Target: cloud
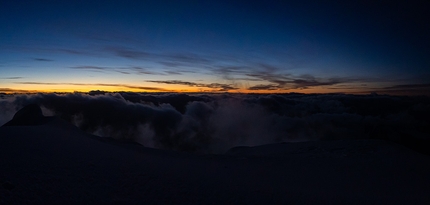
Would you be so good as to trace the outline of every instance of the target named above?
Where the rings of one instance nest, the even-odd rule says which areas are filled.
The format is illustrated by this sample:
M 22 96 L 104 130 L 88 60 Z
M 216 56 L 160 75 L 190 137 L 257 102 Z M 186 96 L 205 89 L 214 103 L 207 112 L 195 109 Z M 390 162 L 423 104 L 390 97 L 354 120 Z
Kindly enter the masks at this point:
M 424 88 L 430 88 L 430 84 L 403 84 L 401 85 L 397 85 L 383 88 L 386 89 L 407 89 Z
M 159 53 L 143 51 L 144 50 L 126 47 L 122 47 L 116 46 L 118 47 L 108 47 L 104 48 L 104 50 L 112 53 L 117 56 L 130 59 L 139 60 L 150 60 L 156 62 L 156 61 L 164 63 L 166 65 L 170 64 L 173 68 L 175 65 L 194 64 L 198 64 L 209 63 L 213 61 L 209 59 L 196 54 L 183 52 L 182 53 L 162 52 Z
M 163 61 L 159 61 L 158 63 L 165 66 L 169 67 L 173 67 L 174 68 L 182 66 L 186 66 L 186 64 L 178 62 Z
M 279 85 L 275 85 L 271 84 L 265 85 L 259 84 L 261 85 L 252 86 L 247 89 L 250 90 L 278 90 L 280 89 Z
M 28 104 L 35 103 L 41 106 L 43 111 L 54 114 L 86 131 L 100 136 L 137 141 L 146 146 L 165 149 L 207 153 L 222 153 L 235 146 L 252 146 L 270 143 L 315 140 L 336 139 L 383 139 L 401 143 L 410 139 L 429 139 L 430 115 L 430 97 L 410 97 L 370 95 L 318 94 L 311 95 L 297 94 L 250 95 L 228 94 L 194 95 L 165 93 L 159 94 L 148 94 L 127 92 L 121 93 L 113 93 L 97 92 L 92 95 L 82 94 L 53 94 L 7 95 L 0 98 L 0 125 L 10 119 L 17 110 Z
M 169 70 L 169 72 L 156 72 L 153 70 L 144 69 L 144 71 L 137 74 L 151 74 L 158 75 L 175 74 L 179 74 L 193 72 L 201 72 L 201 68 L 208 68 L 215 63 L 215 56 L 203 56 L 198 54 L 187 52 L 170 52 L 166 51 L 158 52 L 148 51 L 134 48 L 118 46 L 104 47 L 103 50 L 118 57 L 125 58 L 133 60 L 139 60 L 145 62 L 149 62 L 158 64 L 164 68 Z M 131 66 L 131 71 L 134 66 Z
M 0 88 L 0 92 L 11 93 L 33 93 L 38 91 L 35 90 L 24 90 L 20 89 L 4 88 Z
M 166 89 L 162 88 L 154 87 L 140 86 L 136 86 L 121 84 L 98 84 L 96 85 L 107 86 L 111 86 L 124 87 L 134 89 L 146 90 L 159 91 L 167 91 Z
M 138 89 L 142 90 L 161 91 L 167 91 L 166 89 L 154 87 L 140 86 L 131 85 L 125 84 L 119 84 L 99 83 L 91 83 L 93 84 L 87 83 L 58 83 L 38 82 L 34 82 L 29 81 L 25 82 L 15 82 L 15 84 L 19 84 L 36 85 L 65 85 L 84 86 L 101 86 L 112 87 L 116 87 L 121 88 L 119 87 L 125 88 Z
M 180 71 L 171 71 L 167 70 L 169 71 L 163 71 L 168 75 L 181 75 L 184 73 Z
M 307 75 L 295 76 L 291 74 L 276 74 L 265 72 L 257 72 L 253 73 L 246 74 L 249 76 L 261 80 L 266 81 L 272 83 L 270 84 L 253 86 L 248 89 L 251 90 L 263 90 L 265 87 L 272 90 L 277 89 L 283 90 L 294 89 L 306 89 L 310 87 L 316 87 L 321 86 L 334 85 L 346 82 L 348 82 L 346 79 L 338 78 L 318 79 L 311 75 Z
M 41 58 L 34 58 L 35 61 L 50 62 L 54 60 L 51 59 Z
M 213 62 L 207 58 L 194 54 L 190 53 L 164 53 L 159 56 L 161 57 L 168 60 L 175 62 L 182 62 L 194 64 L 207 63 Z
M 280 67 L 264 63 L 253 63 L 253 64 L 229 66 L 215 66 L 212 70 L 213 73 L 229 81 L 249 81 L 258 82 L 258 84 L 250 86 L 247 90 L 277 90 L 302 89 L 307 89 L 313 87 L 338 85 L 343 83 L 364 82 L 369 82 L 369 79 L 350 78 L 342 77 L 324 77 L 318 78 L 310 74 L 304 75 L 296 75 L 286 72 L 289 70 Z
M 152 81 L 146 81 L 149 82 L 164 84 L 167 84 L 184 85 L 192 87 L 203 87 L 213 89 L 218 89 L 218 91 L 226 91 L 239 89 L 229 84 L 212 83 L 208 84 L 202 83 L 197 83 L 185 81 L 176 80 L 158 81 L 154 80 Z
M 132 74 L 130 72 L 124 71 L 116 71 L 119 73 L 127 75 Z
M 228 84 L 212 83 L 210 84 L 204 84 L 204 87 L 215 89 L 220 89 L 217 91 L 224 91 L 237 90 L 238 88 L 231 86 L 233 85 Z
M 74 66 L 69 68 L 76 69 L 91 70 L 111 70 L 112 68 L 97 66 Z
M 147 52 L 142 51 L 134 49 L 121 47 L 107 47 L 103 49 L 110 52 L 111 52 L 115 55 L 120 57 L 132 59 L 141 59 L 139 60 L 149 59 L 152 57 L 154 57 L 154 54 Z
M 291 82 L 293 86 L 293 88 L 297 88 L 304 89 L 310 87 L 322 86 L 331 85 L 335 85 L 340 83 L 343 82 L 342 80 L 334 78 L 323 80 L 318 80 L 313 77 L 306 79 L 295 79 Z
M 146 68 L 138 66 L 118 67 L 107 67 L 97 66 L 86 65 L 82 66 L 74 66 L 69 68 L 74 69 L 76 69 L 93 71 L 100 72 L 115 72 L 128 75 L 130 74 L 143 75 L 166 75 L 165 73 L 159 72 L 153 72 Z
M 0 78 L 1 79 L 10 80 L 21 79 L 24 77 L 20 77 L 14 76 L 16 77 L 6 77 Z
M 430 84 L 426 83 L 422 84 L 402 84 L 379 88 L 372 87 L 368 87 L 363 91 L 359 91 L 355 93 L 362 94 L 374 93 L 378 94 L 399 95 L 404 95 L 408 96 L 415 95 L 419 95 L 430 96 Z
M 60 52 L 68 54 L 79 55 L 83 55 L 90 56 L 94 55 L 94 54 L 87 51 L 82 50 L 70 49 L 59 48 L 57 49 L 49 50 L 52 52 Z
M 184 81 L 176 80 L 161 81 L 157 81 L 153 80 L 154 81 L 147 81 L 150 82 L 157 83 L 166 84 L 170 84 L 183 85 L 192 86 L 199 87 L 199 84 L 197 83 Z
M 136 66 L 132 66 L 134 67 L 126 68 L 122 68 L 128 70 L 131 72 L 133 72 L 137 74 L 152 75 L 166 75 L 163 73 L 150 71 L 149 69 L 142 67 Z
M 238 61 L 229 60 L 231 61 L 226 61 L 221 64 L 214 63 L 208 66 L 209 72 L 214 75 L 216 75 L 230 82 L 247 86 L 245 88 L 251 91 L 272 91 L 277 90 L 280 92 L 284 92 L 289 90 L 306 89 L 322 87 L 325 89 L 332 89 L 336 87 L 348 85 L 351 87 L 352 84 L 369 83 L 381 82 L 381 79 L 376 78 L 344 77 L 335 76 L 319 77 L 309 74 L 296 74 L 291 70 L 291 66 L 283 67 L 279 65 L 262 62 L 243 61 L 237 60 Z M 356 90 L 357 90 L 356 86 L 351 88 Z
M 62 85 L 66 84 L 66 85 L 70 83 L 54 83 L 40 82 L 24 81 L 22 82 L 15 82 L 15 84 L 22 84 L 37 85 Z
M 216 75 L 220 76 L 224 79 L 231 81 L 232 80 L 240 80 L 253 81 L 257 81 L 260 79 L 246 77 L 248 73 L 252 72 L 255 68 L 248 66 L 217 66 L 214 68 L 212 68 L 212 72 Z
M 53 54 L 62 53 L 76 55 L 94 56 L 98 55 L 94 52 L 92 52 L 87 49 L 76 49 L 62 48 L 56 47 L 58 48 L 52 48 L 36 46 L 13 46 L 12 49 L 24 52 L 31 52 L 40 54 L 41 53 L 46 53 L 50 55 Z M 44 61 L 48 60 L 49 61 L 54 61 L 51 59 L 39 58 L 35 58 L 32 60 L 40 61 Z
M 165 66 L 166 71 L 162 71 L 139 66 L 117 67 L 104 67 L 88 65 L 71 67 L 74 69 L 86 69 L 91 71 L 104 72 L 115 72 L 126 75 L 134 74 L 139 75 L 179 75 L 190 72 L 196 73 L 215 74 L 233 83 L 217 86 L 216 84 L 210 85 L 199 84 L 189 85 L 188 86 L 207 88 L 212 88 L 216 87 L 220 91 L 236 90 L 238 88 L 232 84 L 240 84 L 244 82 L 258 82 L 247 88 L 250 90 L 263 90 L 262 88 L 266 87 L 270 90 L 277 90 L 284 91 L 292 89 L 306 89 L 321 86 L 331 86 L 346 83 L 357 82 L 361 80 L 335 77 L 323 78 L 317 78 L 311 75 L 295 75 L 286 72 L 287 70 L 279 66 L 261 62 L 252 62 L 240 60 L 228 59 L 221 64 L 219 60 L 223 58 L 219 56 L 205 56 L 197 54 L 184 52 L 183 53 L 167 52 L 154 52 L 136 48 L 120 46 L 110 46 L 102 48 L 103 50 L 116 56 L 123 58 L 153 62 Z M 184 85 L 182 81 L 175 83 Z

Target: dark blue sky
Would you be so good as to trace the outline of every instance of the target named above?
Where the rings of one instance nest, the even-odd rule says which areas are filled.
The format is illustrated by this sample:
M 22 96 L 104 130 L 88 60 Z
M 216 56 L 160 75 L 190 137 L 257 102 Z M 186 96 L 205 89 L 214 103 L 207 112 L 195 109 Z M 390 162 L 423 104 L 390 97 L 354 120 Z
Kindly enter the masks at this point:
M 37 90 L 46 91 L 130 90 L 135 91 L 219 91 L 242 92 L 335 92 L 360 93 L 377 92 L 395 94 L 416 94 L 429 93 L 430 85 L 430 26 L 426 14 L 430 9 L 427 1 L 209 1 L 17 1 L 1 1 L 0 7 L 0 92 Z

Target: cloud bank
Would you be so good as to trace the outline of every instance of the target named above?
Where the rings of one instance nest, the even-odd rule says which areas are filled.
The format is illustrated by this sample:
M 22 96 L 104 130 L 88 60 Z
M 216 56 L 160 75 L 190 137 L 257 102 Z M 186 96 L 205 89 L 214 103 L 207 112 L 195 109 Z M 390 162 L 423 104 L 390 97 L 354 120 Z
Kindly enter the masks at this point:
M 408 97 L 372 95 L 314 95 L 292 94 L 253 95 L 233 94 L 197 94 L 191 95 L 179 94 L 110 93 L 93 92 L 89 94 L 44 94 L 22 95 L 0 95 L 0 125 L 11 119 L 16 111 L 28 104 L 35 103 L 41 106 L 45 114 L 57 116 L 72 123 L 87 132 L 100 136 L 135 141 L 149 147 L 204 153 L 222 153 L 235 146 L 252 146 L 270 143 L 316 140 L 377 138 L 397 141 L 406 137 L 426 139 L 430 136 L 430 97 Z

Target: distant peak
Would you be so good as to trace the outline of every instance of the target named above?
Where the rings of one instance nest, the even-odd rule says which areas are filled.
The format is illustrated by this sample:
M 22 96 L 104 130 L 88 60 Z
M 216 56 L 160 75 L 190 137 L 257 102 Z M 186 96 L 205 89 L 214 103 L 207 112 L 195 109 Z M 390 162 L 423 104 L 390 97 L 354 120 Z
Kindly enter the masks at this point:
M 2 126 L 31 126 L 44 124 L 47 122 L 47 118 L 43 116 L 41 108 L 36 104 L 29 104 L 21 109 L 14 115 L 13 119 L 8 122 Z
M 13 120 L 20 120 L 24 118 L 39 118 L 43 117 L 42 111 L 40 107 L 36 104 L 29 104 L 21 109 L 14 115 Z

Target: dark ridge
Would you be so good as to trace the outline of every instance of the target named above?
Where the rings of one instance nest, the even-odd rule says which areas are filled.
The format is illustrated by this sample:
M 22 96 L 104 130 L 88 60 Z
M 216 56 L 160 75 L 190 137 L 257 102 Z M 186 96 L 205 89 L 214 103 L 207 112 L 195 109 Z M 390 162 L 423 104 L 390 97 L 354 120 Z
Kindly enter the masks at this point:
M 41 125 L 46 123 L 50 121 L 50 119 L 52 118 L 43 116 L 41 108 L 36 104 L 29 104 L 21 109 L 14 115 L 13 119 L 3 125 L 4 126 L 32 126 Z
M 391 140 L 393 141 L 411 149 L 419 153 L 427 155 L 430 155 L 430 140 L 428 139 L 423 139 L 411 136 L 402 136 L 401 138 L 396 140 Z

